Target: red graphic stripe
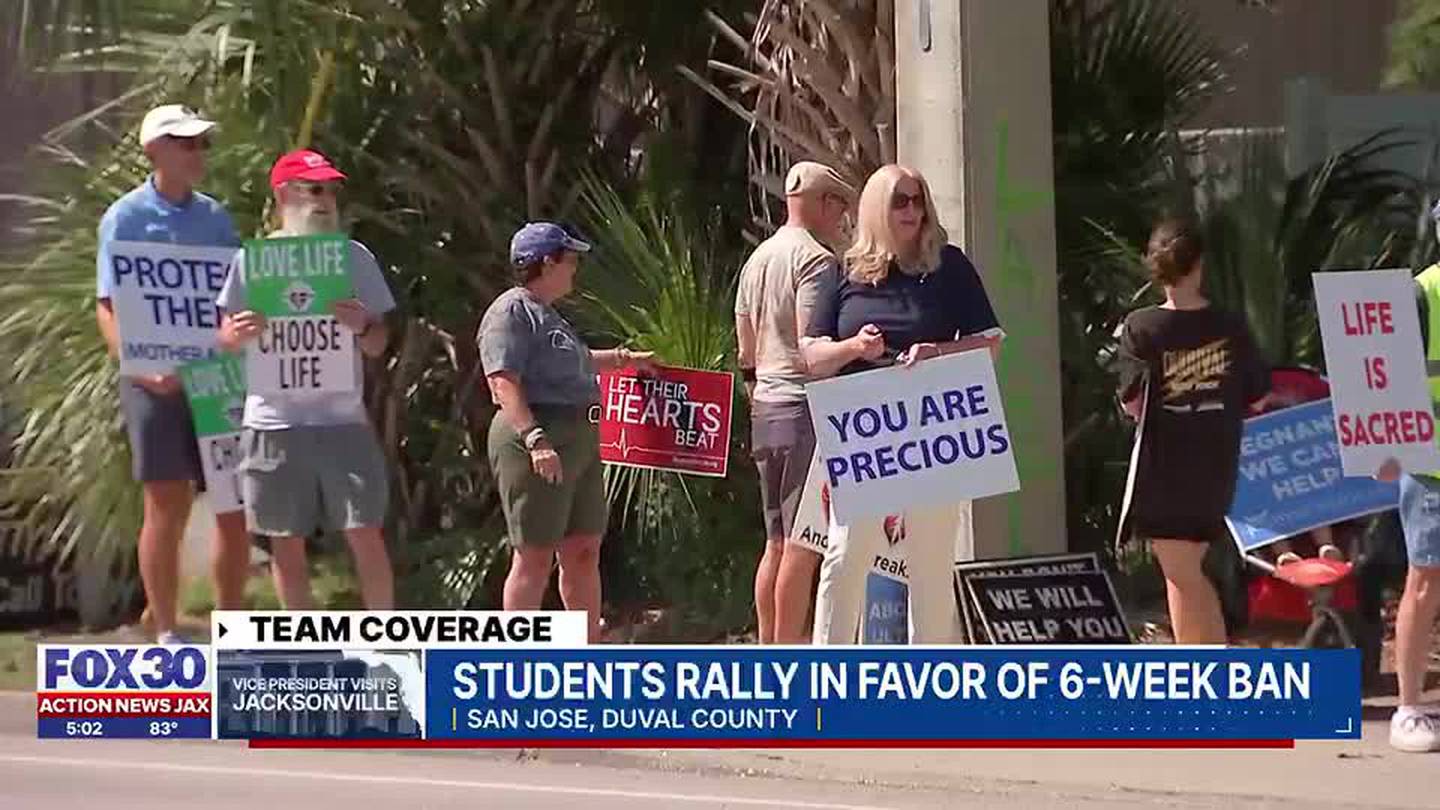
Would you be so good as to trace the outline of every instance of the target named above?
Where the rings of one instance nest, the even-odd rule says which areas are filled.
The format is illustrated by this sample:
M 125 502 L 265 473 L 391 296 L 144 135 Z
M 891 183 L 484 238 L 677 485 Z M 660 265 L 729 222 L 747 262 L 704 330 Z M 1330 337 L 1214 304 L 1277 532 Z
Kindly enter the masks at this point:
M 596 740 L 556 739 L 541 740 L 519 739 L 468 740 L 464 739 L 251 739 L 248 747 L 258 749 L 502 749 L 518 748 L 587 749 L 1024 749 L 1162 749 L 1187 750 L 1274 749 L 1293 749 L 1296 743 L 1290 739 L 1177 739 L 1128 740 L 1118 739 L 1012 739 L 878 740 L 856 739 L 781 740 L 763 739 L 600 739 Z

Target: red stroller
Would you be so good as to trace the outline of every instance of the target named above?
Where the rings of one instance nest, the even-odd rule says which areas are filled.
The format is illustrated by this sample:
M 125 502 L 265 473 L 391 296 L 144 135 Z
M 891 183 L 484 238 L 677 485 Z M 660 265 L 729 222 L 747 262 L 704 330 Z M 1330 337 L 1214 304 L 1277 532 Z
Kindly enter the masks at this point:
M 1250 620 L 1290 625 L 1308 625 L 1300 642 L 1301 647 L 1314 647 L 1328 627 L 1332 629 L 1343 647 L 1357 647 L 1357 637 L 1345 615 L 1354 615 L 1359 603 L 1353 562 L 1318 558 L 1301 558 L 1277 564 L 1241 547 L 1241 553 L 1247 562 L 1267 575 L 1253 579 L 1247 588 Z M 1329 385 L 1322 376 L 1313 370 L 1294 367 L 1274 369 L 1271 376 L 1272 396 L 1263 412 L 1267 412 L 1329 397 Z

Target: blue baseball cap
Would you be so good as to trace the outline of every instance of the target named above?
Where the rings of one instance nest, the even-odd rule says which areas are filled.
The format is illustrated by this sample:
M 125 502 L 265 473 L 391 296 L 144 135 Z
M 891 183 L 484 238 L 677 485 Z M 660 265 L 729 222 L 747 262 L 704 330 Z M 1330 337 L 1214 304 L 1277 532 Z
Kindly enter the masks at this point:
M 583 253 L 591 251 L 591 245 L 573 236 L 563 227 L 557 224 L 548 222 L 533 222 L 525 225 L 512 236 L 510 251 L 511 264 L 519 266 L 529 265 L 566 250 Z

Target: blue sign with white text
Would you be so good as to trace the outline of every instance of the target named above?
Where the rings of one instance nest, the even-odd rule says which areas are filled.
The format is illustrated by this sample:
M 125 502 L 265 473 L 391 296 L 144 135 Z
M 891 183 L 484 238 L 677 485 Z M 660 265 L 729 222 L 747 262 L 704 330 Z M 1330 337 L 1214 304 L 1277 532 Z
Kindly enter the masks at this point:
M 1247 419 L 1241 443 L 1236 493 L 1226 522 L 1244 550 L 1250 550 L 1321 527 L 1394 508 L 1398 505 L 1398 486 L 1364 478 L 1346 478 L 1342 472 L 1340 453 L 1335 433 L 1331 400 L 1326 399 Z
M 486 741 L 505 746 L 553 743 L 770 744 L 789 741 L 818 747 L 878 743 L 919 747 L 960 740 L 1245 740 L 1358 739 L 1360 734 L 1360 663 L 1358 650 L 1240 649 L 1125 646 L 1105 648 L 1011 647 L 795 648 L 609 647 L 557 650 L 432 650 L 426 652 L 426 738 Z
M 866 613 L 863 623 L 863 643 L 868 645 L 889 644 L 907 644 L 909 639 L 908 604 L 908 588 L 906 583 L 870 571 L 867 575 L 866 596 Z

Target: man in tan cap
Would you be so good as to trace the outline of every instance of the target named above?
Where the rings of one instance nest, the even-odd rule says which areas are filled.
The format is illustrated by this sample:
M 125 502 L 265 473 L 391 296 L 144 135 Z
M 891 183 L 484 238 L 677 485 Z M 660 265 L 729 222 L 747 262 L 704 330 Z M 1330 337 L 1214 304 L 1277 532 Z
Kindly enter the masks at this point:
M 787 543 L 814 451 L 815 439 L 803 387 L 811 379 L 798 345 L 817 301 L 834 292 L 838 279 L 837 259 L 826 243 L 836 246 L 855 191 L 834 169 L 809 161 L 794 164 L 785 183 L 787 222 L 754 250 L 741 271 L 735 306 L 739 364 L 752 407 L 752 452 L 759 474 L 767 542 L 755 576 L 755 600 L 760 644 L 805 642 L 811 586 L 821 556 L 815 550 Z

